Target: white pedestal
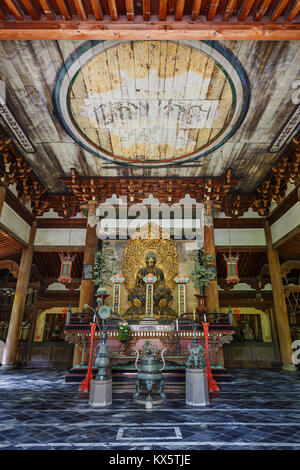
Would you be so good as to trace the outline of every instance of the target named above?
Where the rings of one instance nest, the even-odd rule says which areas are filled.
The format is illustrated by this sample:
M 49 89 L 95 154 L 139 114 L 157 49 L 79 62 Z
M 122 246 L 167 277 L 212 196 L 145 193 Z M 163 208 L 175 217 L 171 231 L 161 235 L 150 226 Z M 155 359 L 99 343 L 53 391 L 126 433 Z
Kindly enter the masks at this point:
M 205 369 L 186 369 L 186 404 L 193 406 L 207 406 L 209 403 L 209 398 L 206 371 Z
M 89 404 L 94 407 L 104 407 L 112 404 L 112 379 L 100 381 L 92 380 L 91 385 L 89 400 Z

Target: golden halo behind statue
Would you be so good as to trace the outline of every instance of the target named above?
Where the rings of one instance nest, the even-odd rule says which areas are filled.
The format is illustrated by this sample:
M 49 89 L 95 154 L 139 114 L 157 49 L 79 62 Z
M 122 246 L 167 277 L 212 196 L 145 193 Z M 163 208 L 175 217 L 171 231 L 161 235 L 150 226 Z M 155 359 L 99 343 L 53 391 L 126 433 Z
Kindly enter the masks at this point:
M 156 266 L 163 271 L 165 278 L 165 284 L 172 292 L 175 286 L 174 278 L 178 273 L 178 257 L 174 242 L 170 237 L 168 232 L 164 230 L 157 224 L 149 222 L 135 232 L 127 244 L 124 252 L 122 273 L 125 279 L 125 286 L 128 292 L 134 287 L 136 277 L 138 270 L 146 266 L 145 257 L 150 252 L 154 252 L 156 256 Z

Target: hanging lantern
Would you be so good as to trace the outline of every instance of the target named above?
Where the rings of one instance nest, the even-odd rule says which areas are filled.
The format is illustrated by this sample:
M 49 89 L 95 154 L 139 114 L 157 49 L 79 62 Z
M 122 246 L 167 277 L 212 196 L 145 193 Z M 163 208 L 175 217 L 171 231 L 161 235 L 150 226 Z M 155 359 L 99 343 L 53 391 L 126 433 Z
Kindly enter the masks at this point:
M 58 279 L 58 281 L 63 283 L 66 282 L 70 283 L 72 279 L 71 277 L 72 265 L 76 255 L 72 256 L 68 252 L 65 256 L 63 253 L 60 253 L 61 267 L 60 271 L 60 275 Z
M 240 281 L 238 275 L 238 264 L 239 256 L 237 253 L 234 257 L 230 252 L 227 258 L 225 254 L 223 255 L 226 263 L 227 271 L 227 275 L 226 279 L 227 283 L 237 283 Z

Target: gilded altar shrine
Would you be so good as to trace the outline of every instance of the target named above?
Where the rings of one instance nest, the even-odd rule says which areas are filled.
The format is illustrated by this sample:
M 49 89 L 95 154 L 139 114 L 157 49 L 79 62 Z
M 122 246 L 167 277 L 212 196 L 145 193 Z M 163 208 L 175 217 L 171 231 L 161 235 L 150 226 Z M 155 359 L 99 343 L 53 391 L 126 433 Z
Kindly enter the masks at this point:
M 128 293 L 128 300 L 130 307 L 121 315 L 127 320 L 139 321 L 145 316 L 147 308 L 150 302 L 150 311 L 147 313 L 158 320 L 174 320 L 178 315 L 170 306 L 170 302 L 172 301 L 175 284 L 174 278 L 178 273 L 178 260 L 177 251 L 174 242 L 170 237 L 170 235 L 157 225 L 149 223 L 137 231 L 128 242 L 124 252 L 123 263 L 123 275 L 125 279 L 124 285 Z M 153 284 L 151 290 L 146 288 L 146 284 Z M 150 282 L 149 274 L 157 279 L 152 278 L 152 282 Z M 151 297 L 146 293 L 152 291 Z
M 185 290 L 189 280 L 188 273 L 179 273 L 179 265 L 178 252 L 174 241 L 169 234 L 156 224 L 149 223 L 136 231 L 124 248 L 122 260 L 118 259 L 122 269 L 112 277 L 112 290 L 105 298 L 105 303 L 112 307 L 112 315 L 107 327 L 107 343 L 110 351 L 112 374 L 117 380 L 126 380 L 137 376 L 134 369 L 135 351 L 142 351 L 146 341 L 150 341 L 160 351 L 165 349 L 166 369 L 174 380 L 185 380 L 185 369 L 189 348 L 193 343 L 192 321 L 195 321 L 195 312 L 186 312 Z M 210 325 L 208 340 L 211 364 L 221 376 L 227 375 L 220 373 L 225 370 L 218 364 L 218 352 L 226 342 L 230 342 L 235 329 L 230 325 L 228 315 L 207 314 Z M 84 358 L 89 346 L 89 324 L 85 313 L 81 318 L 77 315 L 65 328 L 65 336 L 67 341 L 75 343 L 82 352 L 81 368 L 85 367 Z M 204 332 L 200 321 L 196 327 L 195 336 L 204 347 Z M 120 325 L 126 325 L 130 333 L 126 338 L 120 335 Z M 71 381 L 80 373 L 80 367 L 72 369 Z M 96 332 L 95 340 L 96 344 L 100 333 Z

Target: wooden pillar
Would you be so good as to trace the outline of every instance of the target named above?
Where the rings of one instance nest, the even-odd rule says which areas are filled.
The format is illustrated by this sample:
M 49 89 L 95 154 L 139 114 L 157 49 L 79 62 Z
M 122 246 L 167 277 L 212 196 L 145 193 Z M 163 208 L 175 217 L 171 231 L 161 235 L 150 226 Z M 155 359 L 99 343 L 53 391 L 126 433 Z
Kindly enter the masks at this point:
M 85 244 L 83 265 L 88 265 L 86 264 L 93 265 L 94 263 L 95 256 L 98 246 L 98 238 L 96 232 L 96 225 L 92 228 L 87 224 L 86 235 L 86 239 Z M 81 284 L 80 298 L 79 305 L 79 310 L 82 311 L 84 304 L 86 304 L 92 307 L 94 299 L 94 285 L 93 280 L 86 280 L 82 279 Z
M 204 216 L 204 255 L 211 254 L 215 256 L 214 263 L 216 267 L 216 257 L 214 237 L 213 214 L 213 201 L 205 201 L 204 204 L 205 215 Z M 210 281 L 210 284 L 206 288 L 206 292 L 207 298 L 206 302 L 208 314 L 209 313 L 219 312 L 219 295 L 218 288 L 217 279 Z
M 78 346 L 78 345 L 75 344 L 73 356 L 73 367 L 74 367 L 78 366 L 81 362 L 81 359 L 82 353 Z
M 211 254 L 215 256 L 214 264 L 216 268 L 216 255 L 214 237 L 214 227 L 213 223 L 214 219 L 214 214 L 213 201 L 205 201 L 204 204 L 204 255 Z M 216 279 L 211 281 L 206 288 L 206 293 L 207 297 L 206 299 L 207 313 L 217 313 L 220 311 L 219 302 L 219 294 L 218 289 L 217 276 Z M 216 360 L 219 366 L 224 367 L 224 356 L 223 347 L 219 349 L 216 355 Z
M 15 364 L 20 332 L 24 313 L 26 298 L 32 263 L 33 253 L 33 247 L 37 224 L 34 222 L 31 229 L 28 248 L 23 249 L 18 277 L 13 305 L 10 320 L 4 353 L 2 361 L 2 366 L 0 370 L 4 370 L 13 368 Z
M 0 185 L 0 215 L 1 217 L 2 210 L 4 205 L 6 193 L 6 187 L 1 184 Z
M 40 287 L 38 287 L 35 293 L 34 302 L 32 306 L 31 316 L 30 321 L 31 322 L 26 347 L 25 359 L 25 363 L 29 363 L 31 359 L 32 345 L 32 344 L 34 340 L 34 335 L 36 326 L 36 322 L 38 311 L 37 303 L 38 299 L 39 291 Z
M 269 222 L 265 221 L 265 231 L 267 246 L 267 251 L 270 275 L 271 279 L 274 304 L 275 313 L 280 347 L 281 357 L 283 365 L 282 368 L 286 370 L 294 371 L 298 370 L 292 362 L 292 355 L 293 351 L 286 304 L 282 280 L 279 258 L 278 251 L 274 249 L 273 250 L 271 232 Z
M 97 250 L 98 246 L 98 238 L 96 232 L 96 225 L 92 228 L 87 224 L 85 245 L 83 265 L 94 265 L 95 254 Z M 82 279 L 81 283 L 81 287 L 79 305 L 79 311 L 82 312 L 84 304 L 86 304 L 92 307 L 94 302 L 94 285 L 93 280 L 86 280 Z M 79 365 L 82 363 L 84 352 L 80 351 L 76 344 L 74 349 L 73 364 L 74 367 Z

